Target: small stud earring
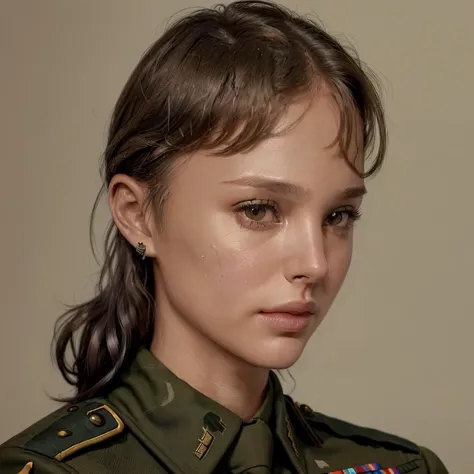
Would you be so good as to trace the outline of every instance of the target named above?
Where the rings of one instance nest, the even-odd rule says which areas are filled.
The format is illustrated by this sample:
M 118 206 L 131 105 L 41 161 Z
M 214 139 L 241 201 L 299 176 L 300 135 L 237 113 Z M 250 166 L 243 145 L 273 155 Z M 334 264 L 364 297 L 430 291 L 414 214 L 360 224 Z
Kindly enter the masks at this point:
M 146 247 L 142 242 L 138 242 L 138 244 L 136 248 L 136 252 L 140 255 L 141 255 L 143 261 L 145 259 L 146 255 Z

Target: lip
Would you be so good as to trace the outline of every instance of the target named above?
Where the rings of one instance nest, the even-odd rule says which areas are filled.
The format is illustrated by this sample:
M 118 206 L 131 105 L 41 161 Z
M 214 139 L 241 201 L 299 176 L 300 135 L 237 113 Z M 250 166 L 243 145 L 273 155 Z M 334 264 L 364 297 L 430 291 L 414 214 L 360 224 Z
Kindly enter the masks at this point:
M 259 313 L 263 321 L 279 331 L 290 333 L 294 333 L 301 332 L 309 326 L 311 320 L 317 309 L 315 302 L 291 302 L 273 308 L 264 310 Z
M 260 312 L 264 314 L 287 313 L 293 315 L 311 315 L 315 313 L 317 309 L 316 303 L 313 301 L 306 301 L 308 302 L 300 301 L 293 301 L 268 309 L 263 310 Z

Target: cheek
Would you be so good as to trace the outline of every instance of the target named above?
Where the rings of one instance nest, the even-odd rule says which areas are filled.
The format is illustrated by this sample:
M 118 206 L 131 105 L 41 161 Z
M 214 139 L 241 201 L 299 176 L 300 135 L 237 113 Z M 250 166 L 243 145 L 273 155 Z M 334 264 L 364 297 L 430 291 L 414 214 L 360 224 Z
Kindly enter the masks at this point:
M 186 250 L 191 259 L 191 264 L 195 266 L 193 272 L 197 278 L 204 276 L 208 279 L 201 284 L 212 285 L 207 289 L 214 292 L 218 289 L 229 296 L 233 292 L 237 292 L 248 287 L 259 287 L 275 270 L 275 253 L 271 252 L 267 240 L 263 234 L 254 233 L 241 229 L 234 218 L 224 214 L 205 219 L 208 224 L 187 234 L 194 236 L 186 239 Z
M 258 288 L 267 278 L 270 271 L 271 263 L 261 249 L 247 249 L 231 248 L 213 245 L 212 250 L 203 256 L 202 261 L 202 272 L 207 274 L 210 278 L 212 283 L 211 291 L 218 290 L 222 294 L 238 293 L 240 298 L 243 296 L 241 292 L 247 288 Z

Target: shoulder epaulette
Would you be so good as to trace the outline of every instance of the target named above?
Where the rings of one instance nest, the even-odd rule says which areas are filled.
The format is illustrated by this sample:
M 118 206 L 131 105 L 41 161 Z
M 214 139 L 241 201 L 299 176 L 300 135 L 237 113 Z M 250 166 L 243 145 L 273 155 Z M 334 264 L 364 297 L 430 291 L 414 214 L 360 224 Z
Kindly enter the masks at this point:
M 369 445 L 376 445 L 390 449 L 401 449 L 407 452 L 418 454 L 420 453 L 420 447 L 414 443 L 410 441 L 400 437 L 371 428 L 360 426 L 341 420 L 313 411 L 308 405 L 295 404 L 299 409 L 311 427 L 317 430 L 328 433 L 336 437 L 347 438 L 359 443 Z
M 37 434 L 24 444 L 24 448 L 55 459 L 60 461 L 83 449 L 104 441 L 123 432 L 124 424 L 118 415 L 108 405 L 98 401 L 87 401 L 65 407 L 65 415 L 53 422 L 49 427 Z

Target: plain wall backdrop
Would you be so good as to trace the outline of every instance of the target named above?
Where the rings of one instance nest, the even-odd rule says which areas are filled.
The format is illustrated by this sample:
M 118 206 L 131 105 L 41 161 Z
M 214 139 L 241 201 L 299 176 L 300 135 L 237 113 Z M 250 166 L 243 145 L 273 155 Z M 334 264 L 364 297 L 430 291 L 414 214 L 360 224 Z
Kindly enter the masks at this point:
M 369 192 L 357 236 L 353 266 L 339 299 L 293 371 L 296 388 L 288 377 L 286 386 L 298 400 L 328 414 L 404 436 L 437 451 L 453 474 L 471 474 L 474 437 L 473 277 L 474 259 L 473 177 L 474 43 L 472 28 L 474 3 L 469 0 L 438 1 L 322 0 L 287 0 L 284 4 L 300 12 L 316 14 L 331 32 L 350 41 L 383 81 L 390 134 L 389 156 L 381 175 L 368 182 Z M 98 162 L 105 143 L 106 127 L 116 98 L 142 53 L 162 31 L 171 15 L 186 7 L 213 5 L 212 1 L 173 0 L 0 0 L 1 96 L 1 208 L 0 443 L 57 407 L 46 395 L 64 394 L 68 388 L 50 363 L 49 348 L 52 328 L 65 303 L 76 303 L 92 293 L 97 267 L 89 250 L 88 217 L 99 185 Z M 97 234 L 99 239 L 109 215 L 104 204 L 99 215 Z

